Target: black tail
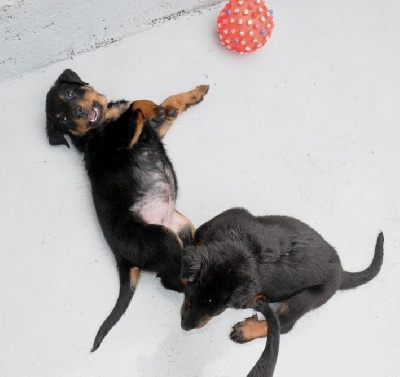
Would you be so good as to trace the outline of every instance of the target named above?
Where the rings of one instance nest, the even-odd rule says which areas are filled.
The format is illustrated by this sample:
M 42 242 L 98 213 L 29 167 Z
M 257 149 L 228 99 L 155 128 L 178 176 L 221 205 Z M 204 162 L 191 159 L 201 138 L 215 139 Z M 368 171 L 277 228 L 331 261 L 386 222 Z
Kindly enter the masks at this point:
M 369 267 L 362 271 L 358 272 L 351 272 L 343 271 L 342 276 L 342 280 L 341 284 L 339 288 L 341 290 L 354 288 L 358 286 L 366 283 L 374 278 L 379 272 L 383 262 L 383 249 L 384 237 L 382 231 L 378 236 L 375 248 L 375 253 L 372 261 Z
M 275 313 L 268 303 L 262 300 L 259 300 L 254 309 L 260 312 L 264 315 L 268 325 L 268 332 L 266 346 L 258 361 L 249 373 L 247 377 L 273 377 L 274 371 L 278 357 L 280 337 L 280 328 L 279 321 Z
M 110 314 L 103 323 L 98 331 L 94 341 L 93 347 L 91 351 L 92 352 L 98 349 L 98 348 L 105 337 L 111 329 L 120 319 L 125 312 L 134 294 L 139 277 L 140 271 L 137 267 L 119 267 L 120 286 L 120 290 L 118 298 L 114 307 Z

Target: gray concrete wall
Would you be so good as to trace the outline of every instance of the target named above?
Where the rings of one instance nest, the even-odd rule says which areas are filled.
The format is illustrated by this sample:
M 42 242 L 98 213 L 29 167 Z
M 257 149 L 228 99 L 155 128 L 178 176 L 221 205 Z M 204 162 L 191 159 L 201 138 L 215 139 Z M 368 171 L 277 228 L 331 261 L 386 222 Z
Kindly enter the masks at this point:
M 217 0 L 102 0 L 93 1 L 71 0 L 66 1 L 56 0 L 0 0 L 0 83 L 12 80 L 58 61 L 64 60 L 85 52 L 94 50 L 120 41 L 124 38 L 168 21 L 203 9 L 225 1 Z

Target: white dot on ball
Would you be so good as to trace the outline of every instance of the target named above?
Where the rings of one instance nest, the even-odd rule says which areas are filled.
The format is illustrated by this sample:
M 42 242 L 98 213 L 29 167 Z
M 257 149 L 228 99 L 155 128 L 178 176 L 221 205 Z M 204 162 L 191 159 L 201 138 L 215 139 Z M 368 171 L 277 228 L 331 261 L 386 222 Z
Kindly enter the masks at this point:
M 235 21 L 234 17 L 233 19 L 232 17 L 230 20 L 230 23 L 234 23 Z
M 248 25 L 252 25 L 253 21 L 252 23 L 252 20 L 248 20 L 247 23 Z
M 244 36 L 245 33 L 242 31 L 240 31 L 239 34 L 240 36 Z
M 235 8 L 234 13 L 239 13 L 239 8 Z
M 250 47 L 246 47 L 245 49 L 246 51 L 250 51 L 251 50 Z
M 244 41 L 245 40 L 241 41 L 241 45 L 243 45 L 243 46 L 247 43 Z
M 246 16 L 249 12 L 246 8 L 243 13 L 244 13 Z
M 249 31 L 249 36 L 253 36 L 254 34 L 254 32 L 253 31 Z
M 262 16 L 261 19 L 262 23 L 263 22 L 266 20 L 264 16 Z
M 238 22 L 238 24 L 241 24 L 239 25 L 243 24 L 243 20 L 241 19 L 239 19 Z
M 258 39 L 253 39 L 253 43 L 257 43 L 258 41 Z
M 267 27 L 270 28 L 271 26 L 271 24 L 267 24 Z

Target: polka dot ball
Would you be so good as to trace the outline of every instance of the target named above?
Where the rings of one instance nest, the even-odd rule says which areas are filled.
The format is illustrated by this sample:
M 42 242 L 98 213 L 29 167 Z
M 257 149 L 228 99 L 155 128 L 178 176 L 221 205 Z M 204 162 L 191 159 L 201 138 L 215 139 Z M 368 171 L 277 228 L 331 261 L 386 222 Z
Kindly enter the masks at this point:
M 222 44 L 232 51 L 237 52 L 241 54 L 245 54 L 253 52 L 261 48 L 267 41 L 270 37 L 274 25 L 272 11 L 268 9 L 263 0 L 230 0 L 221 11 L 217 20 L 217 30 Z

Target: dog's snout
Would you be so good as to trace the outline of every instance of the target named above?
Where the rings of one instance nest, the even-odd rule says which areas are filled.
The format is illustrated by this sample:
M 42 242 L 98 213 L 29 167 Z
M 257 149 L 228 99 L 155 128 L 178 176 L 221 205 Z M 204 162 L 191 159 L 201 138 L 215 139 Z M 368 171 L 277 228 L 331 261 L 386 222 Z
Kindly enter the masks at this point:
M 76 105 L 78 106 L 75 106 L 74 111 L 74 116 L 77 117 L 78 117 L 84 114 L 85 113 L 83 109 L 80 105 Z
M 181 325 L 182 329 L 186 331 L 190 331 L 192 328 L 186 324 L 184 320 L 182 318 Z
M 188 326 L 188 320 L 190 304 L 188 300 L 185 299 L 182 306 L 181 311 L 181 326 L 183 330 L 187 331 L 191 330 L 190 326 Z

